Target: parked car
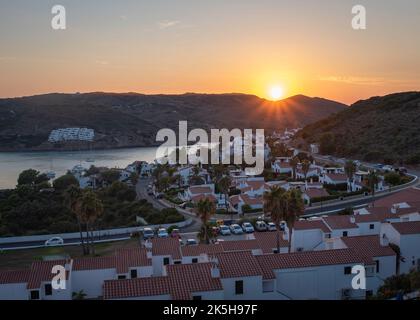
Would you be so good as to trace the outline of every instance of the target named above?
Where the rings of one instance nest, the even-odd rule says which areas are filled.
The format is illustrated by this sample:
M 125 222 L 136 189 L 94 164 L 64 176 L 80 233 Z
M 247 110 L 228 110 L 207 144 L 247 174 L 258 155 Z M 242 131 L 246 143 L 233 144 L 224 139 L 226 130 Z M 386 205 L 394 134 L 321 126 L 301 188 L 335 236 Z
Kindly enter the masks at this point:
M 237 235 L 242 234 L 243 234 L 243 229 L 237 224 L 232 224 L 230 227 L 230 229 L 232 233 Z
M 144 228 L 143 231 L 143 237 L 145 240 L 150 239 L 152 239 L 154 237 L 154 233 L 152 229 L 150 228 Z
M 169 236 L 169 235 L 166 229 L 164 228 L 159 228 L 158 232 L 157 233 L 158 238 L 168 238 Z
M 196 239 L 187 239 L 186 244 L 189 245 L 197 245 L 198 243 Z
M 45 246 L 57 246 L 62 245 L 64 244 L 64 240 L 62 238 L 58 237 L 55 237 L 51 238 L 45 242 Z
M 382 171 L 383 170 L 387 172 L 389 172 L 394 171 L 394 167 L 390 165 L 386 165 L 382 167 Z
M 276 226 L 273 222 L 269 222 L 267 225 L 267 230 L 270 231 L 275 231 L 277 230 Z
M 180 238 L 180 230 L 178 229 L 173 229 L 171 232 L 171 237 L 174 238 Z
M 231 232 L 228 226 L 224 225 L 222 225 L 218 228 L 220 228 L 219 231 L 220 234 L 224 236 L 231 235 Z
M 254 232 L 254 228 L 251 223 L 247 222 L 244 222 L 242 225 L 242 229 L 243 229 L 245 233 L 252 233 Z
M 267 223 L 266 225 L 265 221 L 257 221 L 256 224 L 256 230 L 261 232 L 263 231 L 267 231 Z

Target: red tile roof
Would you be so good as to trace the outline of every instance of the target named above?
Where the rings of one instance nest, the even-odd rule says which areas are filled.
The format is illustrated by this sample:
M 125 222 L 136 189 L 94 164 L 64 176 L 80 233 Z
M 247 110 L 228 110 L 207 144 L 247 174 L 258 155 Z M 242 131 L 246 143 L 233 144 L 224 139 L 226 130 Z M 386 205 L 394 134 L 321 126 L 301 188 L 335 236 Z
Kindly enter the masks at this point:
M 364 258 L 353 249 L 337 249 L 333 250 L 313 251 L 298 252 L 282 254 L 261 255 L 256 257 L 257 260 L 263 271 L 263 279 L 274 279 L 275 277 L 273 270 L 280 269 L 304 268 L 311 267 L 329 265 L 341 265 L 359 263 L 364 263 Z
M 280 243 L 280 247 L 288 247 L 288 241 L 283 238 L 284 233 L 279 231 L 275 232 L 258 232 L 254 233 L 254 236 L 257 242 L 258 248 L 262 249 L 263 254 L 264 253 L 273 253 L 273 249 L 277 249 L 277 236 L 279 236 Z
M 52 268 L 57 265 L 65 266 L 70 261 L 64 260 L 53 260 L 51 261 L 37 261 L 32 263 L 29 277 L 27 287 L 29 289 L 35 289 L 40 288 L 42 282 L 51 281 L 55 275 L 52 272 Z M 67 277 L 69 275 L 67 272 Z
M 420 197 L 420 189 L 414 188 L 409 188 L 386 197 L 380 199 L 376 201 L 375 202 L 375 206 L 384 207 L 392 207 L 393 204 L 401 203 L 406 202 L 417 202 Z
M 250 180 L 252 181 L 247 180 L 246 182 L 253 190 L 257 190 L 263 187 L 264 187 L 265 183 L 265 181 L 263 180 L 256 180 L 258 181 Z
M 354 216 L 348 215 L 336 215 L 334 216 L 330 216 L 323 218 L 324 222 L 331 228 L 329 229 L 347 229 L 358 228 L 357 224 L 354 223 L 350 221 L 351 217 L 355 217 Z
M 124 273 L 128 273 L 129 269 L 133 267 L 148 266 L 152 266 L 152 261 L 147 256 L 147 250 L 144 248 L 126 248 L 117 250 L 115 258 L 116 262 L 116 269 L 118 274 Z
M 325 189 L 317 188 L 313 188 L 305 191 L 305 193 L 308 197 L 312 199 L 313 198 L 329 196 L 329 194 Z
M 72 268 L 74 271 L 91 270 L 107 269 L 111 269 L 115 268 L 115 258 L 111 256 L 107 256 L 105 257 L 95 257 L 75 258 L 73 261 L 73 268 Z
M 263 204 L 263 200 L 262 197 L 250 197 L 249 195 L 245 194 L 241 194 L 240 196 L 245 203 L 249 205 L 261 205 Z
M 262 272 L 261 268 L 256 259 L 250 251 L 244 251 L 240 252 L 229 252 L 219 253 L 215 255 L 218 262 L 218 266 L 220 270 L 220 278 L 233 278 L 253 276 L 261 276 Z
M 198 245 L 193 245 L 185 246 L 181 247 L 182 256 L 190 256 L 194 257 L 199 256 L 202 254 L 213 254 L 224 251 L 222 245 L 218 244 L 200 244 Z
M 172 256 L 172 258 L 176 260 L 180 260 L 181 259 L 180 248 L 180 244 L 178 239 L 176 238 L 155 238 L 151 240 L 152 244 L 152 255 L 155 256 Z
M 191 186 L 189 189 L 192 194 L 200 194 L 211 193 L 213 192 L 211 188 L 208 186 Z
M 167 265 L 167 273 L 170 284 L 170 290 L 172 298 L 176 300 L 188 300 L 192 298 L 192 293 L 196 292 L 215 291 L 223 290 L 220 278 L 212 277 L 211 271 L 212 265 L 211 263 L 200 263 L 196 264 Z
M 413 234 L 420 234 L 420 221 L 409 221 L 407 222 L 400 222 L 392 223 L 393 228 L 400 234 L 404 235 Z
M 366 259 L 366 261 L 371 260 L 375 257 L 391 256 L 395 256 L 397 254 L 388 246 L 381 246 L 380 241 L 379 235 L 369 235 L 367 236 L 363 236 L 343 237 L 341 238 L 347 247 L 354 249 Z
M 192 202 L 197 203 L 201 200 L 208 199 L 213 202 L 217 202 L 217 200 L 215 196 L 211 194 L 199 194 L 191 197 Z
M 25 269 L 23 270 L 12 270 L 0 271 L 0 284 L 25 283 L 29 282 L 30 273 L 30 269 Z
M 117 273 L 128 273 L 130 267 L 151 266 L 151 259 L 147 259 L 147 250 L 144 248 L 124 248 L 116 251 L 114 256 L 97 257 L 77 258 L 73 260 L 73 271 L 89 270 L 110 269 L 115 268 Z
M 224 241 L 220 242 L 220 244 L 225 252 L 240 251 L 248 251 L 252 250 L 257 249 L 259 248 L 258 243 L 256 240 L 231 240 L 227 241 Z
M 167 272 L 167 276 L 144 278 L 105 281 L 104 286 L 104 299 L 117 299 L 137 297 L 146 297 L 164 295 L 170 295 L 172 299 L 179 300 L 187 300 L 192 298 L 192 293 L 196 292 L 215 291 L 219 291 L 223 290 L 220 278 L 214 278 L 211 274 L 212 263 L 200 263 L 194 264 L 170 265 L 166 266 Z
M 138 278 L 134 279 L 114 280 L 108 280 L 104 281 L 103 289 L 103 293 L 104 299 L 120 299 L 136 297 L 147 297 L 163 295 L 170 295 L 168 280 L 167 282 L 167 277 L 152 277 L 150 278 Z
M 238 204 L 240 201 L 241 203 L 241 201 L 238 195 L 233 195 L 235 196 L 231 196 L 229 199 L 232 205 L 234 206 Z
M 325 224 L 323 220 L 319 219 L 320 220 L 304 220 L 296 221 L 294 225 L 294 230 L 313 230 L 318 229 L 324 232 L 325 233 L 330 233 L 331 231 L 329 227 Z

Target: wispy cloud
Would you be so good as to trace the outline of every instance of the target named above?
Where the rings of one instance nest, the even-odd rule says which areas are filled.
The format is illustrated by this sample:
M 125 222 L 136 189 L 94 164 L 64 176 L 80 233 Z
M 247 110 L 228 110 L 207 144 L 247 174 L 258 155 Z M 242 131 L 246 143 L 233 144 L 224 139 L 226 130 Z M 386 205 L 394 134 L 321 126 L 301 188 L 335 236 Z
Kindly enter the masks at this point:
M 333 82 L 337 82 L 349 84 L 370 85 L 380 85 L 386 83 L 387 81 L 386 79 L 377 77 L 368 77 L 348 76 L 323 76 L 318 78 L 318 80 L 323 81 Z
M 111 63 L 109 61 L 103 60 L 96 60 L 95 63 L 101 65 L 105 65 L 103 66 L 108 65 Z
M 178 25 L 181 23 L 179 20 L 166 20 L 158 22 L 158 27 L 161 29 L 165 29 L 177 26 Z

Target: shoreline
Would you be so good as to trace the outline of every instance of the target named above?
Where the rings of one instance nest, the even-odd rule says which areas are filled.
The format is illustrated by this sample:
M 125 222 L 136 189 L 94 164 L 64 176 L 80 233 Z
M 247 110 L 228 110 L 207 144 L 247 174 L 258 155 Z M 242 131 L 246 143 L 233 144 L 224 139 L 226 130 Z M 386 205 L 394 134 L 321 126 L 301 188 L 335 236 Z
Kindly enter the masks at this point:
M 0 146 L 0 153 L 6 154 L 19 153 L 41 153 L 46 152 L 44 153 L 51 152 L 84 152 L 88 151 L 89 152 L 100 151 L 115 150 L 124 149 L 147 148 L 155 148 L 160 146 L 160 144 L 154 144 L 150 145 L 139 145 L 119 146 L 101 147 L 88 149 L 90 148 L 81 148 L 77 150 L 70 148 L 69 149 L 65 148 L 49 149 L 50 148 L 44 149 L 45 148 L 39 149 L 25 149 L 9 150 L 10 149 L 3 150 Z

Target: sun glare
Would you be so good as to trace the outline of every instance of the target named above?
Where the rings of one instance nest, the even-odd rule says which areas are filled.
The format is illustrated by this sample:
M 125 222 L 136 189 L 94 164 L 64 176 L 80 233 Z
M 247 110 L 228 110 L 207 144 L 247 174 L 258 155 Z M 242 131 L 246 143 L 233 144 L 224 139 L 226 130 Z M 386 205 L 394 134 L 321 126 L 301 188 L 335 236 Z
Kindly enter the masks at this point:
M 275 101 L 281 99 L 283 97 L 284 93 L 284 89 L 282 87 L 278 86 L 272 86 L 269 91 L 269 95 L 270 99 Z

